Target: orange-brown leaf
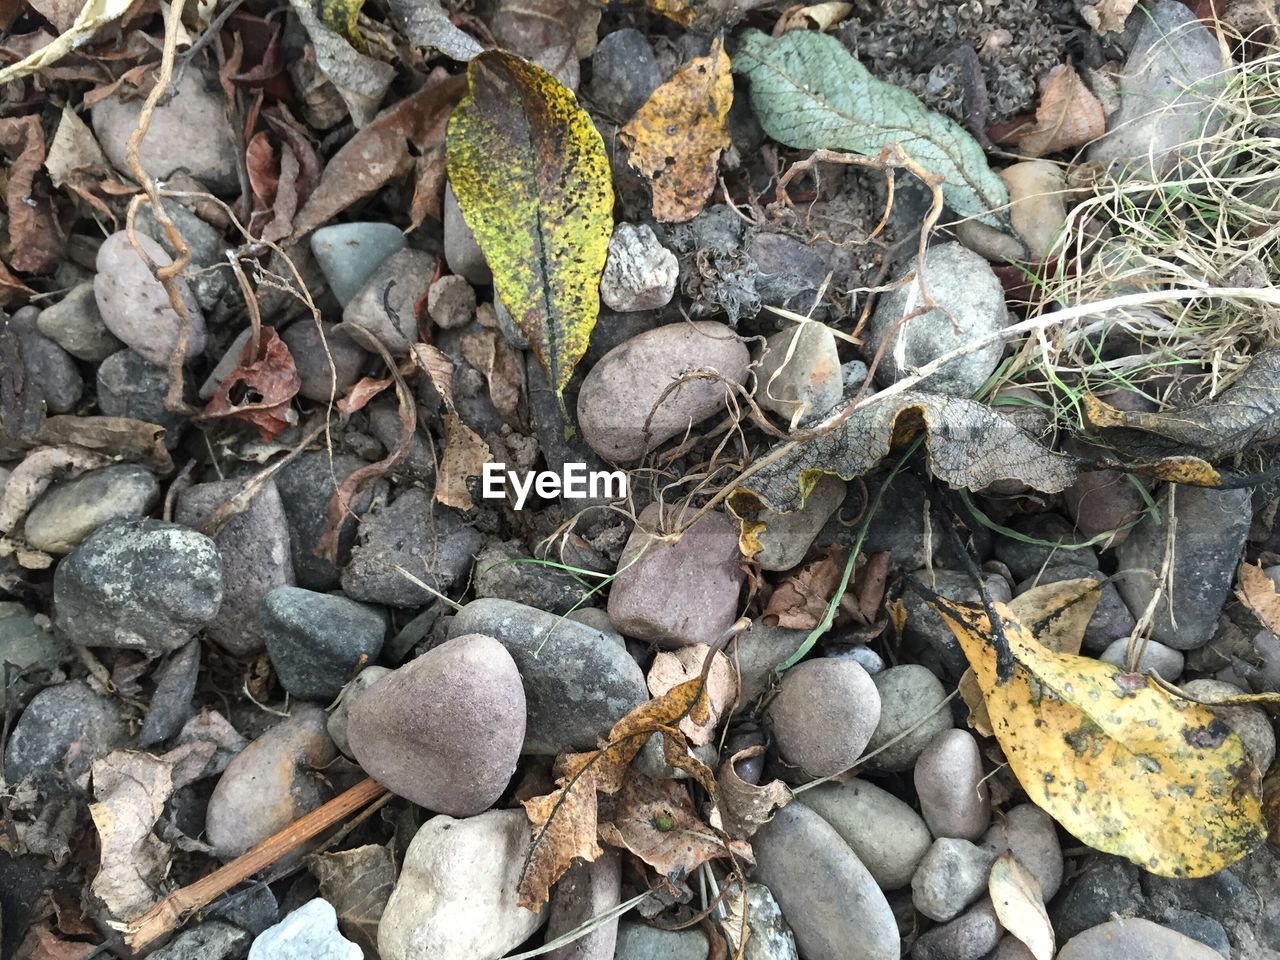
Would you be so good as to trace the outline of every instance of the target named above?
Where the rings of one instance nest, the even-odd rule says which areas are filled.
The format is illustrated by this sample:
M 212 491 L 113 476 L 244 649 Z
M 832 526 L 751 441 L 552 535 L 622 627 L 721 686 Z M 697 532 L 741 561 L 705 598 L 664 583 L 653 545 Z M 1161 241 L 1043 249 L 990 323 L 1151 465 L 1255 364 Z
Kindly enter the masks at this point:
M 1040 103 L 1037 108 L 1035 123 L 1017 134 L 1019 151 L 1028 156 L 1037 157 L 1080 146 L 1097 138 L 1105 132 L 1105 117 L 1101 103 L 1087 87 L 1071 65 L 1065 64 L 1052 68 L 1042 82 Z
M 300 388 L 300 378 L 289 349 L 272 327 L 262 327 L 256 355 L 253 351 L 252 339 L 245 344 L 237 367 L 223 379 L 200 416 L 205 420 L 232 419 L 251 424 L 257 428 L 264 442 L 274 439 L 297 419 L 291 408 L 291 401 Z
M 766 625 L 794 629 L 812 630 L 824 617 L 828 603 L 839 586 L 843 571 L 843 564 L 833 552 L 803 568 L 779 584 L 770 597 L 762 619 Z
M 1239 571 L 1237 596 L 1252 610 L 1262 624 L 1273 633 L 1280 633 L 1280 596 L 1273 581 L 1263 571 L 1260 565 L 1242 564 Z

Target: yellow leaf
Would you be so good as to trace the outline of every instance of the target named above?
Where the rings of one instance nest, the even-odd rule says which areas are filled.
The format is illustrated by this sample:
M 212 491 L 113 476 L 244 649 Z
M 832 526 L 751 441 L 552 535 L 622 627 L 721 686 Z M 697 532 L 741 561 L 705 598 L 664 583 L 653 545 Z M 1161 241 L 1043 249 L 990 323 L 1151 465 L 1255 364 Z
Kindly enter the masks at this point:
M 935 596 L 930 602 L 955 634 L 974 670 L 998 739 L 1012 770 L 1032 800 L 1082 841 L 1097 849 L 1130 859 L 1156 876 L 1203 877 L 1218 871 L 1243 857 L 1264 838 L 1257 773 L 1238 737 L 1206 707 L 1172 695 L 1147 678 L 1091 658 L 1054 653 L 1038 642 L 1005 604 L 993 604 L 1014 663 L 1011 677 L 1000 679 L 990 623 L 981 605 L 959 604 Z
M 1041 889 L 1037 880 L 1014 856 L 1012 852 L 1006 851 L 993 864 L 988 880 L 988 888 L 995 912 L 1000 922 L 1010 934 L 1023 943 L 1036 960 L 1053 960 L 1055 941 L 1054 932 L 1046 910 Z
M 358 17 L 365 0 L 316 0 L 315 8 L 322 23 L 331 30 L 348 40 L 356 50 L 364 51 L 365 44 L 358 28 Z
M 682 26 L 690 26 L 696 14 L 685 0 L 646 0 L 645 7 Z
M 684 222 L 698 215 L 714 188 L 720 153 L 730 145 L 726 119 L 734 97 L 730 61 L 719 37 L 713 43 L 708 56 L 696 58 L 653 92 L 649 99 L 621 130 L 621 139 L 629 152 L 629 164 L 650 181 L 653 194 L 653 215 L 660 222 Z
M 599 283 L 612 230 L 612 178 L 603 142 L 589 116 L 579 107 L 572 93 L 542 68 L 504 51 L 488 51 L 471 60 L 468 67 L 469 90 L 450 118 L 447 136 L 447 171 L 462 212 L 493 272 L 496 291 L 538 358 L 558 399 L 585 349 L 599 312 Z

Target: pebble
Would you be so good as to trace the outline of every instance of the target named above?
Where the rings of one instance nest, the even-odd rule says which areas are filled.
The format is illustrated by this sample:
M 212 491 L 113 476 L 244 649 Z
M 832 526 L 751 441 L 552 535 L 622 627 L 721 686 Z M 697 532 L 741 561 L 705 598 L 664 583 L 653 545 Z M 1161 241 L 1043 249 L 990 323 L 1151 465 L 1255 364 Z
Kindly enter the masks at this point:
M 941 837 L 935 840 L 920 863 L 911 881 L 913 904 L 920 913 L 935 921 L 942 922 L 949 921 L 985 894 L 988 886 L 988 876 L 996 854 L 965 839 Z
M 708 940 L 705 932 L 696 928 L 677 930 L 667 930 L 628 920 L 623 920 L 618 923 L 614 960 L 706 960 L 710 957 Z
M 1010 934 L 1005 934 L 999 942 L 995 950 L 984 958 L 984 960 L 1038 960 L 1023 943 Z
M 904 591 L 902 599 L 907 613 L 907 620 L 903 632 L 907 650 L 919 662 L 933 668 L 948 679 L 957 680 L 969 665 L 953 632 L 919 592 L 909 589 Z M 981 594 L 968 573 L 949 569 L 924 569 L 907 574 L 908 578 L 950 600 L 957 602 L 975 603 L 981 599 Z M 1010 584 L 997 574 L 985 574 L 983 584 L 990 598 L 1005 603 L 1011 598 Z
M 468 526 L 460 513 L 435 502 L 430 491 L 415 487 L 403 491 L 391 505 L 370 514 L 360 526 L 359 540 L 342 574 L 343 591 L 353 599 L 399 607 L 422 606 L 434 601 L 434 595 L 413 583 L 397 570 L 398 565 L 438 591 L 444 592 L 465 575 L 485 539 L 475 528 Z
M 477 310 L 477 300 L 474 288 L 463 277 L 455 275 L 446 275 L 432 283 L 428 291 L 427 311 L 433 323 L 444 330 L 464 327 L 475 318 Z
M 1198 139 L 1216 133 L 1223 121 L 1223 113 L 1210 106 L 1223 92 L 1227 79 L 1218 40 L 1187 7 L 1172 0 L 1150 2 L 1119 80 L 1119 109 L 1107 119 L 1107 133 L 1089 149 L 1088 159 L 1095 164 L 1125 167 L 1131 176 L 1145 180 L 1173 175 L 1180 160 L 1196 155 Z
M 972 341 L 1004 329 L 1009 320 L 1002 287 L 986 259 L 954 242 L 931 246 L 925 255 L 924 286 L 939 309 L 932 309 L 903 323 L 901 319 L 924 305 L 918 278 L 881 296 L 868 327 L 865 351 L 869 357 L 883 348 L 882 359 L 876 371 L 876 378 L 884 387 L 904 378 L 925 364 Z M 994 371 L 1005 348 L 1000 342 L 951 361 L 917 388 L 951 396 L 971 397 Z M 895 284 L 917 269 L 914 260 Z
M 923 817 L 935 837 L 950 837 L 977 840 L 984 834 L 991 821 L 991 803 L 983 769 L 981 754 L 977 741 L 968 731 L 950 728 L 936 736 L 920 755 L 915 766 L 914 779 Z
M 727 914 L 719 919 L 721 931 L 727 942 L 730 956 L 744 960 L 799 960 L 794 937 L 773 894 L 763 884 L 747 883 L 745 891 L 745 900 L 737 881 L 730 880 L 723 905 Z
M 17 332 L 25 376 L 36 387 L 43 399 L 46 412 L 54 415 L 72 413 L 84 392 L 84 382 L 71 356 L 60 346 L 37 329 L 38 313 L 34 307 L 29 306 L 17 310 L 9 320 L 9 327 Z
M 652 93 L 662 83 L 662 74 L 649 42 L 642 32 L 633 28 L 626 28 L 611 32 L 600 40 L 591 59 L 592 77 L 586 88 L 587 97 L 603 113 L 619 123 L 625 122 L 644 104 Z
M 445 259 L 451 273 L 462 276 L 474 286 L 489 286 L 492 282 L 492 275 L 484 255 L 475 239 L 474 234 L 463 217 L 452 186 L 447 183 L 444 196 L 443 239 Z
M 1171 596 L 1165 591 L 1155 611 L 1150 636 L 1175 650 L 1193 650 L 1206 644 L 1211 638 L 1231 586 L 1252 518 L 1250 489 L 1223 490 L 1186 486 L 1166 486 L 1156 499 L 1159 516 L 1149 511 L 1117 549 L 1117 589 L 1135 617 L 1146 609 L 1158 585 L 1148 571 L 1160 571 L 1165 557 L 1171 490 L 1176 489 L 1173 507 L 1177 523 L 1170 575 L 1174 588 Z
M 179 275 L 187 281 L 200 307 L 211 315 L 221 307 L 225 311 L 242 309 L 242 297 L 229 266 L 227 255 L 229 248 L 220 231 L 175 199 L 162 199 L 162 205 L 191 252 L 191 262 Z M 135 224 L 138 231 L 151 237 L 175 260 L 179 254 L 178 248 L 170 242 L 165 228 L 154 214 L 150 204 L 143 204 L 139 209 Z
M 226 99 L 218 82 L 197 70 L 189 70 L 178 80 L 169 99 L 157 105 L 152 114 L 147 134 L 142 143 L 139 158 L 146 173 L 154 179 L 165 180 L 180 169 L 203 183 L 216 194 L 232 194 L 240 186 L 236 172 L 237 140 L 228 116 Z M 101 147 L 114 166 L 128 177 L 134 176 L 128 161 L 127 144 L 138 124 L 143 107 L 143 99 L 125 99 L 122 95 L 114 94 L 96 103 L 91 110 L 92 127 Z
M 201 385 L 198 394 L 201 400 L 207 401 L 213 397 L 222 383 L 240 364 L 243 351 L 253 332 L 251 328 L 245 328 L 227 345 L 217 363 Z
M 625 648 L 603 638 L 598 629 L 511 601 L 483 598 L 466 604 L 447 625 L 450 639 L 471 633 L 494 637 L 509 651 L 521 675 L 527 707 L 524 753 L 554 755 L 566 749 L 592 749 L 619 719 L 649 698 L 642 670 Z
M 171 655 L 155 673 L 156 690 L 151 697 L 138 745 L 145 748 L 162 742 L 178 734 L 192 715 L 192 701 L 197 683 L 201 659 L 201 646 L 198 640 L 192 640 Z
M 531 837 L 523 810 L 493 810 L 461 821 L 445 815 L 430 818 L 416 833 L 405 854 L 402 870 L 381 918 L 378 931 L 378 948 L 382 960 L 496 960 L 530 937 L 541 926 L 546 914 L 518 906 L 516 890 Z
M 84 788 L 94 761 L 128 745 L 131 739 L 129 722 L 123 705 L 115 699 L 96 693 L 85 681 L 75 680 L 44 688 L 34 696 L 12 728 L 4 754 L 4 778 L 11 787 L 30 775 L 47 792 L 65 781 Z
M 1014 595 L 1020 595 L 1035 586 L 1075 579 L 1092 579 L 1102 582 L 1096 609 L 1085 630 L 1082 646 L 1086 652 L 1096 653 L 1105 650 L 1118 640 L 1124 639 L 1131 635 L 1136 625 L 1135 617 L 1122 599 L 1114 583 L 1106 582 L 1107 578 L 1091 565 L 1069 562 L 1056 562 L 1034 576 L 1018 584 L 1014 590 Z M 1065 556 L 1073 559 L 1078 552 L 1071 552 Z
M 1141 658 L 1137 665 L 1140 672 L 1148 674 L 1157 673 L 1164 679 L 1174 681 L 1181 675 L 1185 664 L 1184 654 L 1154 640 L 1149 640 L 1139 644 L 1138 648 L 1141 652 Z M 1126 658 L 1129 642 L 1129 637 L 1120 637 L 1111 643 L 1097 658 L 1103 661 L 1127 669 Z
M 1077 533 L 1071 522 L 1061 515 L 1053 513 L 1039 513 L 1013 519 L 1009 523 L 1010 528 L 1021 534 L 1045 543 L 1027 543 L 1010 537 L 1000 536 L 995 539 L 994 548 L 995 557 L 1005 564 L 1017 582 L 1034 577 L 1051 565 L 1073 564 L 1086 566 L 1096 570 L 1098 566 L 1097 553 L 1090 547 L 1071 549 L 1064 545 L 1081 543 L 1086 538 Z
M 585 595 L 599 580 L 585 581 L 568 572 L 531 561 L 522 545 L 517 541 L 493 541 L 477 554 L 475 562 L 474 588 L 477 599 L 491 597 L 509 600 L 558 614 L 568 614 L 581 604 Z
M 136 519 L 146 516 L 154 509 L 160 498 L 159 482 L 151 472 L 136 464 L 116 464 L 87 472 L 76 478 L 55 483 L 40 498 L 24 520 L 24 537 L 34 548 L 59 556 L 67 554 L 100 526 L 112 519 Z
M 731 656 L 739 670 L 740 704 L 749 704 L 753 702 L 770 688 L 776 678 L 776 668 L 794 654 L 807 637 L 809 631 L 765 625 L 758 620 L 753 620 L 749 628 L 734 639 Z
M 874 682 L 862 666 L 851 660 L 820 658 L 801 662 L 784 674 L 776 697 L 771 701 L 766 714 L 774 733 L 779 751 L 785 761 L 811 777 L 832 776 L 849 768 L 859 759 L 879 720 L 880 698 Z
M 110 332 L 149 363 L 166 370 L 179 342 L 182 320 L 172 306 L 167 291 L 135 249 L 126 232 L 120 231 L 109 236 L 98 249 L 94 282 L 95 299 L 103 322 Z M 185 305 L 190 323 L 186 357 L 192 359 L 200 355 L 206 344 L 204 316 L 186 280 L 177 277 L 174 282 Z M 138 244 L 157 267 L 170 264 L 172 260 L 159 244 L 144 234 L 135 234 Z
M 618 312 L 633 312 L 658 309 L 667 305 L 673 296 L 679 271 L 675 255 L 661 244 L 649 225 L 622 222 L 617 224 L 610 240 L 607 258 L 600 281 L 601 298 L 606 306 Z
M 284 688 L 293 696 L 305 700 L 330 701 L 340 693 L 349 679 L 362 667 L 377 660 L 382 648 L 387 623 L 383 612 L 339 595 L 324 594 L 283 584 L 264 594 L 260 607 L 261 635 L 276 674 Z
M 280 922 L 264 931 L 255 938 L 249 951 L 248 960 L 363 960 L 364 954 L 358 945 L 346 939 L 338 930 L 336 910 L 328 901 L 316 897 L 290 913 Z
M 323 227 L 312 233 L 310 242 L 312 253 L 330 288 L 340 305 L 346 308 L 361 289 L 390 257 L 406 247 L 405 235 L 392 224 L 381 222 L 346 222 Z M 379 289 L 376 295 L 380 299 L 383 291 Z
M 396 793 L 425 808 L 456 816 L 471 816 L 488 808 L 500 797 L 516 768 L 525 734 L 525 697 L 516 663 L 503 645 L 489 636 L 468 633 L 449 640 L 379 680 L 368 696 L 360 696 L 348 716 L 347 735 L 353 755 L 369 774 Z
M 221 920 L 206 920 L 198 925 L 180 933 L 165 946 L 149 954 L 149 960 L 236 960 L 243 955 L 250 944 L 252 934 L 231 923 Z
M 436 454 L 432 443 L 427 442 L 423 415 L 420 406 L 418 415 L 420 423 L 411 438 L 408 453 L 396 469 L 405 475 L 429 483 L 434 478 L 436 470 Z M 384 401 L 375 400 L 365 409 L 370 429 L 373 435 L 387 450 L 394 449 L 400 440 L 401 426 L 397 403 L 391 399 Z
M 1276 753 L 1276 735 L 1267 712 L 1260 705 L 1237 705 L 1211 707 L 1214 714 L 1230 727 L 1242 741 L 1247 752 L 1261 772 L 1266 773 L 1270 768 Z M 1191 697 L 1206 700 L 1210 700 L 1242 695 L 1247 692 L 1234 684 L 1212 679 L 1196 679 L 1182 685 L 1182 689 Z
M 1007 810 L 984 835 L 982 843 L 995 857 L 1010 849 L 1016 858 L 1038 880 L 1045 903 L 1050 901 L 1060 889 L 1064 874 L 1064 859 L 1055 823 L 1050 816 L 1034 804 L 1024 803 Z
M 1159 960 L 1221 960 L 1221 956 L 1215 950 L 1195 940 L 1145 919 L 1131 918 L 1111 920 L 1080 933 L 1063 945 L 1057 956 L 1057 960 Z
M 360 328 L 376 337 L 395 356 L 403 356 L 418 339 L 417 320 L 417 305 L 429 288 L 436 269 L 435 258 L 426 252 L 414 249 L 400 249 L 389 256 L 361 284 L 345 305 L 343 320 L 346 326 Z M 388 312 L 388 304 L 393 312 Z
M 664 513 L 656 502 L 643 509 L 618 562 L 617 574 L 610 587 L 607 609 L 612 622 L 623 635 L 655 642 L 664 649 L 700 643 L 716 644 L 738 618 L 738 598 L 744 579 L 736 525 L 727 515 L 713 510 L 692 524 L 677 543 L 657 542 L 645 548 Z M 668 526 L 688 522 L 689 513 L 678 517 L 670 506 L 664 515 Z
M 1141 904 L 1143 899 L 1138 880 L 1139 870 L 1127 861 L 1114 856 L 1098 855 L 1090 860 L 1063 893 L 1052 905 L 1050 910 L 1051 918 L 1059 943 L 1063 943 L 1082 931 L 1132 910 L 1135 904 Z
M 827 522 L 843 503 L 847 490 L 846 483 L 837 476 L 830 474 L 821 474 L 800 510 L 781 514 L 762 512 L 765 529 L 756 533 L 756 539 L 760 544 L 760 550 L 752 557 L 764 570 L 775 571 L 789 570 L 800 563 Z
M 793 932 L 799 952 L 807 960 L 899 960 L 900 938 L 893 911 L 871 874 L 831 825 L 801 803 L 792 803 L 782 809 L 751 839 L 756 858 L 755 878 L 769 886 Z
M 619 905 L 621 888 L 621 860 L 618 851 L 606 848 L 604 854 L 590 863 L 576 862 L 551 890 L 545 939 L 548 943 L 611 910 Z M 555 949 L 546 954 L 548 960 L 614 960 L 618 929 L 618 920 L 604 922 L 572 943 Z
M 364 668 L 345 686 L 340 699 L 329 715 L 326 725 L 327 731 L 337 747 L 347 758 L 352 756 L 347 731 L 350 710 L 355 704 L 376 681 L 392 672 L 391 668 L 375 665 Z
M 137 649 L 155 656 L 182 647 L 195 633 L 213 621 L 221 605 L 223 588 L 222 562 L 212 539 L 180 525 L 156 520 L 129 521 L 113 520 L 98 528 L 57 566 L 53 594 L 56 628 L 82 645 Z
M 728 325 L 709 320 L 666 325 L 643 333 L 610 350 L 588 373 L 579 392 L 577 411 L 579 427 L 588 445 L 607 462 L 633 462 L 672 438 L 725 409 L 726 393 L 744 382 L 750 357 L 746 347 Z M 670 390 L 650 419 L 650 413 L 665 391 L 685 373 L 696 370 L 715 371 L 722 379 L 691 379 Z M 648 418 L 649 433 L 644 430 Z
M 841 399 L 844 393 L 843 372 L 838 354 L 836 339 L 830 327 L 818 322 L 806 322 L 771 335 L 767 340 L 757 377 L 756 397 L 761 407 L 780 416 L 789 424 L 811 422 L 831 410 Z
M 33 666 L 39 665 L 52 667 L 66 652 L 65 644 L 49 630 L 40 623 L 21 603 L 0 601 L 0 664 L 7 663 L 21 672 Z M 4 695 L 0 692 L 0 709 L 4 704 Z
M 935 737 L 952 727 L 951 713 L 947 707 L 938 708 L 947 695 L 941 682 L 926 668 L 917 664 L 905 664 L 889 668 L 872 677 L 881 700 L 880 720 L 866 747 L 866 752 L 879 751 L 866 762 L 869 769 L 881 772 L 903 772 L 911 769 L 921 753 Z M 881 751 L 891 740 L 903 737 Z
M 1067 184 L 1060 165 L 1044 160 L 1031 160 L 1017 163 L 996 172 L 1009 191 L 1008 213 L 1016 238 L 976 220 L 961 221 L 957 226 L 957 235 L 966 246 L 997 263 L 1012 260 L 1044 261 L 1067 221 Z
M 322 323 L 319 330 L 313 319 L 303 318 L 290 326 L 280 335 L 293 357 L 300 382 L 299 395 L 306 399 L 328 403 L 331 397 L 335 400 L 344 396 L 359 379 L 369 355 L 353 338 L 344 324 Z
M 100 362 L 123 347 L 122 343 L 108 330 L 98 309 L 93 282 L 89 281 L 76 285 L 57 303 L 41 311 L 36 321 L 37 329 L 45 336 L 56 342 L 68 353 L 80 360 L 95 363 Z
M 131 349 L 123 349 L 111 355 L 99 365 L 97 373 L 97 398 L 100 411 L 107 416 L 131 418 L 157 424 L 166 430 L 165 444 L 171 449 L 175 448 L 187 421 L 183 413 L 166 410 L 165 401 L 169 386 L 168 376 L 163 368 L 151 365 Z
M 217 614 L 206 630 L 206 635 L 234 657 L 247 657 L 264 650 L 264 638 L 259 613 L 263 598 L 275 588 L 294 584 L 288 524 L 279 491 L 274 482 L 269 480 L 261 488 L 245 511 L 231 518 L 213 538 L 222 562 L 223 580 L 223 599 Z M 221 480 L 193 485 L 180 493 L 176 500 L 175 520 L 194 529 L 201 529 L 221 504 L 240 493 L 244 483 L 239 480 Z
M 326 733 L 324 711 L 313 704 L 296 704 L 288 717 L 251 742 L 227 766 L 212 793 L 206 813 L 206 837 L 218 857 L 231 860 L 328 800 L 333 789 L 321 771 L 336 758 L 336 749 Z
M 828 312 L 825 302 L 820 301 L 817 294 L 829 274 L 840 276 L 848 271 L 850 264 L 839 256 L 830 261 L 820 253 L 819 249 L 831 250 L 820 241 L 810 244 L 782 233 L 750 232 L 745 244 L 746 253 L 756 268 L 755 291 L 763 303 L 780 306 L 794 312 L 820 318 Z
M 316 553 L 320 540 L 328 528 L 328 504 L 340 484 L 352 473 L 365 465 L 364 461 L 346 454 L 318 451 L 304 454 L 280 469 L 275 478 L 288 523 L 293 564 L 297 585 L 311 590 L 328 590 L 339 586 L 340 572 L 336 565 Z M 353 501 L 339 537 L 339 564 L 345 564 L 353 542 L 358 522 L 375 498 L 384 499 L 388 484 L 379 480 Z
M 955 919 L 922 935 L 914 944 L 911 953 L 912 960 L 980 960 L 997 946 L 1005 930 L 996 916 L 990 898 L 985 898 Z
M 911 806 L 889 792 L 869 782 L 854 778 L 841 783 L 833 781 L 817 785 L 797 795 L 796 800 L 818 813 L 835 829 L 858 857 L 883 891 L 897 890 L 909 884 L 920 862 L 930 847 L 932 838 L 923 819 Z

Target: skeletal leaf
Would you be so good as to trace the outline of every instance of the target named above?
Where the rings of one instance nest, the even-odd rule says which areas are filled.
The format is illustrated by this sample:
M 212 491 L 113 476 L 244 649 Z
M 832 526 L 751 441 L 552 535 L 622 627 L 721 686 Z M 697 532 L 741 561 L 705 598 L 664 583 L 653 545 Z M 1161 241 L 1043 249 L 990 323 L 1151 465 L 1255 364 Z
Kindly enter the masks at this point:
M 1032 158 L 1084 145 L 1105 133 L 1105 117 L 1102 104 L 1084 83 L 1070 63 L 1052 67 L 1041 86 L 1041 98 L 1036 110 L 1035 123 L 1014 134 L 1020 152 Z
M 1030 871 L 1020 863 L 1009 850 L 997 857 L 988 878 L 988 887 L 995 913 L 1006 930 L 1025 945 L 1035 960 L 1053 960 L 1055 944 L 1054 932 L 1046 910 L 1040 885 Z
M 332 29 L 319 16 L 311 0 L 290 0 L 292 10 L 305 30 L 315 49 L 316 60 L 325 76 L 332 82 L 349 110 L 353 124 L 359 129 L 374 120 L 379 105 L 396 73 L 391 65 L 363 54 L 339 32 Z
M 744 32 L 732 68 L 750 79 L 752 106 L 764 130 L 772 139 L 796 149 L 838 149 L 875 157 L 895 142 L 927 171 L 942 178 L 942 191 L 948 203 L 961 216 L 978 218 L 992 226 L 1007 228 L 1002 217 L 991 212 L 1007 205 L 1009 195 L 1002 181 L 990 170 L 983 149 L 963 128 L 947 117 L 929 110 L 908 90 L 876 79 L 833 37 L 817 32 L 795 30 L 774 39 L 754 30 Z
M 371 844 L 352 849 L 316 854 L 307 857 L 307 865 L 319 883 L 320 895 L 333 904 L 341 931 L 365 949 L 365 956 L 377 957 L 377 930 L 384 908 L 396 881 L 397 873 L 393 854 L 387 846 Z
M 435 49 L 455 60 L 466 61 L 479 54 L 483 49 L 476 40 L 452 24 L 447 13 L 437 0 L 390 0 L 389 5 L 392 10 L 404 23 L 405 32 L 409 40 L 416 45 Z
M 1261 565 L 1242 564 L 1239 571 L 1237 595 L 1254 613 L 1262 624 L 1273 633 L 1280 633 L 1280 594 L 1277 590 L 1275 584 L 1263 571 Z
M 714 188 L 720 152 L 730 145 L 726 122 L 734 95 L 729 61 L 721 39 L 714 40 L 708 56 L 695 58 L 658 88 L 621 131 L 620 136 L 629 153 L 629 164 L 651 182 L 654 218 L 662 222 L 684 222 L 698 215 Z
M 1059 492 L 1071 484 L 1078 474 L 1074 459 L 1045 449 L 1023 431 L 985 405 L 967 399 L 917 392 L 905 392 L 888 403 L 873 403 L 852 413 L 839 427 L 803 442 L 785 441 L 783 453 L 752 476 L 728 498 L 729 508 L 744 524 L 743 553 L 751 555 L 759 548 L 751 533 L 759 530 L 754 524 L 767 523 L 767 512 L 790 513 L 800 509 L 820 474 L 831 473 L 847 480 L 868 472 L 886 456 L 894 444 L 909 437 L 922 427 L 927 430 L 927 446 L 934 475 L 953 486 L 979 490 L 1001 479 L 1014 479 L 1047 493 Z
M 447 136 L 447 170 L 463 215 L 493 271 L 496 290 L 547 373 L 549 383 L 559 398 L 585 348 L 599 311 L 598 287 L 612 229 L 612 180 L 603 142 L 589 116 L 578 106 L 572 93 L 541 68 L 503 51 L 488 51 L 469 62 L 469 91 L 450 118 Z
M 1011 677 L 1000 680 L 991 624 L 981 605 L 953 603 L 935 595 L 930 602 L 955 634 L 978 678 L 996 736 L 1012 770 L 1030 798 L 1078 838 L 1096 849 L 1127 858 L 1157 876 L 1205 877 L 1239 860 L 1264 839 L 1257 772 L 1237 735 L 1208 708 L 1172 694 L 1148 678 L 1091 658 L 1054 653 L 1039 643 L 1004 603 L 993 603 L 1014 664 Z
M 1107 438 L 1121 448 L 1149 458 L 1175 453 L 1196 455 L 1213 461 L 1237 454 L 1255 445 L 1268 443 L 1280 439 L 1280 350 L 1268 350 L 1255 355 L 1246 370 L 1215 399 L 1183 410 L 1160 413 L 1119 410 L 1092 396 L 1085 396 L 1085 412 L 1091 424 L 1108 432 Z

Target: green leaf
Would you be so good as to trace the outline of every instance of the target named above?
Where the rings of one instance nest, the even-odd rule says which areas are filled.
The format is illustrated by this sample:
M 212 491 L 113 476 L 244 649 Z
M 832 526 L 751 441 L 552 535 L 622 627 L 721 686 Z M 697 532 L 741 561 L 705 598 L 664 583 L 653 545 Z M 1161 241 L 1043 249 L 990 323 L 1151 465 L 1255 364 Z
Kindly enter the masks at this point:
M 447 171 L 462 212 L 492 270 L 496 290 L 546 371 L 550 384 L 559 398 L 586 346 L 599 312 L 599 285 L 612 229 L 613 192 L 610 168 L 602 139 L 588 115 L 579 107 L 572 93 L 543 69 L 504 51 L 487 51 L 469 62 L 469 91 L 451 116 L 447 136 Z
M 752 106 L 765 132 L 776 141 L 794 148 L 843 150 L 873 157 L 895 142 L 916 162 L 943 180 L 943 196 L 955 212 L 1007 230 L 1004 213 L 991 213 L 1008 205 L 1008 193 L 1003 183 L 990 169 L 982 146 L 950 118 L 927 109 L 910 91 L 874 78 L 833 36 L 806 30 L 792 30 L 775 39 L 755 30 L 745 32 L 733 61 L 733 71 L 750 79 Z

